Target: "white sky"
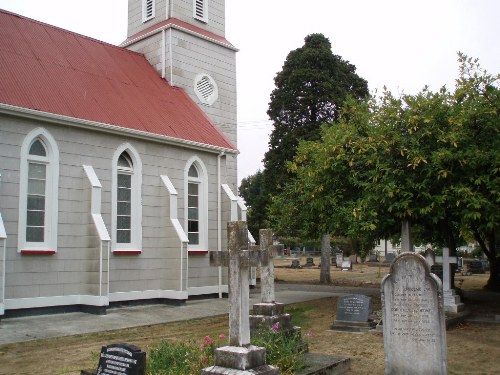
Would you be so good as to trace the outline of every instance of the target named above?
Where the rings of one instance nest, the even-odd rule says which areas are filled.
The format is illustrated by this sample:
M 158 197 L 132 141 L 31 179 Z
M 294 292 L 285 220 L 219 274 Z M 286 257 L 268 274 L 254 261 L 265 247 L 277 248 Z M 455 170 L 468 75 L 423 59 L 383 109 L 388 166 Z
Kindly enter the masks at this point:
M 451 89 L 458 74 L 457 50 L 479 59 L 482 66 L 492 73 L 500 73 L 500 0 L 313 0 L 303 1 L 281 0 L 226 0 L 226 38 L 241 51 L 237 53 L 238 105 L 238 147 L 241 153 L 238 160 L 239 180 L 262 168 L 262 159 L 268 147 L 268 138 L 272 128 L 266 113 L 276 73 L 280 71 L 289 52 L 304 45 L 304 37 L 312 33 L 322 33 L 331 40 L 333 52 L 356 66 L 358 75 L 367 80 L 371 91 L 386 86 L 395 93 L 416 93 L 427 84 L 434 91 L 445 85 Z M 128 0 L 0 0 L 0 8 L 117 45 L 126 38 Z

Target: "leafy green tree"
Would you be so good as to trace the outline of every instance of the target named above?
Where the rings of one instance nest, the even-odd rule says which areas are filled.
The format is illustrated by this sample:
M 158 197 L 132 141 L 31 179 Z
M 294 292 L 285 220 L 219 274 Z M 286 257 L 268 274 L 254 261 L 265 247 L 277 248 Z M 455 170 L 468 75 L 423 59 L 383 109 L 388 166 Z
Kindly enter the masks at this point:
M 416 95 L 403 95 L 398 99 L 386 90 L 381 96 L 360 104 L 355 101 L 347 101 L 339 125 L 323 127 L 320 140 L 301 143 L 294 161 L 288 168 L 296 177 L 273 202 L 271 216 L 275 228 L 286 233 L 290 230 L 301 230 L 307 235 L 326 233 L 341 236 L 368 238 L 375 237 L 386 238 L 400 231 L 400 221 L 407 220 L 418 227 L 421 239 L 445 245 L 454 251 L 460 240 L 474 238 L 480 245 L 490 261 L 491 274 L 487 287 L 500 290 L 499 269 L 499 253 L 497 243 L 500 215 L 498 208 L 500 201 L 500 137 L 498 76 L 492 76 L 481 70 L 476 61 L 460 55 L 460 74 L 455 91 L 451 94 L 444 88 L 435 94 L 426 89 Z
M 259 229 L 263 229 L 268 227 L 266 208 L 266 203 L 267 201 L 264 190 L 263 177 L 264 179 L 263 172 L 260 170 L 254 174 L 242 179 L 239 189 L 239 195 L 244 199 L 248 209 L 247 215 L 248 227 L 254 238 L 259 238 Z

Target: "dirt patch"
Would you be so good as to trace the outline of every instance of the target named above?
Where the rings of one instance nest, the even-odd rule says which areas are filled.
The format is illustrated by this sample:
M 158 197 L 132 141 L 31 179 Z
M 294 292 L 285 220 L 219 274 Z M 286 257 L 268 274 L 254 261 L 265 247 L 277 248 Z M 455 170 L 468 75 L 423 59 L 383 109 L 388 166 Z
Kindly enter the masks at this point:
M 81 369 L 96 367 L 101 346 L 113 343 L 125 342 L 133 344 L 147 351 L 162 340 L 182 341 L 189 340 L 202 341 L 204 336 L 209 335 L 215 337 L 228 331 L 227 317 L 217 317 L 97 333 L 34 341 L 0 346 L 0 374 L 5 375 L 23 374 L 52 375 L 56 374 L 77 375 Z M 293 320 L 302 327 L 303 335 L 309 344 L 310 351 L 341 356 L 351 357 L 351 369 L 349 374 L 366 375 L 384 374 L 383 336 L 379 333 L 348 333 L 328 330 L 335 318 L 337 298 L 326 298 L 317 301 L 307 302 L 287 306 L 286 310 L 292 312 Z M 500 355 L 500 324 L 479 324 L 465 323 L 447 331 L 449 374 L 498 374 L 498 359 Z M 355 286 L 377 286 L 388 271 L 389 267 L 370 267 L 365 264 L 355 264 L 352 272 L 341 271 L 332 266 L 331 272 L 332 284 Z M 290 269 L 291 259 L 276 259 L 275 278 L 281 282 L 297 282 L 318 283 L 320 271 L 318 267 L 314 268 Z M 468 308 L 474 312 L 490 316 L 500 313 L 500 301 L 489 298 L 487 293 L 477 293 L 475 298 L 466 301 Z M 486 282 L 488 275 L 462 276 L 461 286 L 466 295 L 471 291 L 480 291 Z M 380 299 L 373 299 L 375 311 L 380 309 Z M 305 259 L 298 258 L 301 264 L 305 264 Z M 319 259 L 315 259 L 315 263 L 319 265 Z

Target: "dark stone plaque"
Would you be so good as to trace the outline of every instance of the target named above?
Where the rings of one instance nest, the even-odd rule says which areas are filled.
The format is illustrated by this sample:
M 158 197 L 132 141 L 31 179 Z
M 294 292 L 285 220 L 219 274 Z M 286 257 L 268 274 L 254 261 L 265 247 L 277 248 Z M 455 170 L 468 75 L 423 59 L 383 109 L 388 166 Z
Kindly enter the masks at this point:
M 373 311 L 373 307 L 371 298 L 364 295 L 354 294 L 346 295 L 339 298 L 337 303 L 336 320 L 347 321 L 368 322 L 369 318 Z
M 146 363 L 146 353 L 142 351 L 137 347 L 133 345 L 123 344 L 112 344 L 107 346 L 103 346 L 101 350 L 99 364 L 97 371 L 97 375 L 145 375 Z

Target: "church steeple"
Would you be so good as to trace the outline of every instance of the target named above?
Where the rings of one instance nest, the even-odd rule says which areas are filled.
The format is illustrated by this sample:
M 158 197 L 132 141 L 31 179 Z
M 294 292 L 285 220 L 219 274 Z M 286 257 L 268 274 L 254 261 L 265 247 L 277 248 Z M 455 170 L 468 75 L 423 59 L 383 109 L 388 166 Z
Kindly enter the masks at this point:
M 143 54 L 160 75 L 172 85 L 183 88 L 204 111 L 234 145 L 236 145 L 236 77 L 235 54 L 238 50 L 225 39 L 225 0 L 212 1 L 206 0 L 129 0 L 128 19 L 128 37 L 122 46 Z

